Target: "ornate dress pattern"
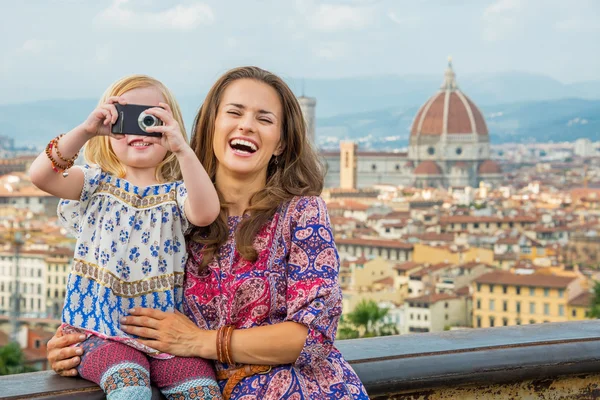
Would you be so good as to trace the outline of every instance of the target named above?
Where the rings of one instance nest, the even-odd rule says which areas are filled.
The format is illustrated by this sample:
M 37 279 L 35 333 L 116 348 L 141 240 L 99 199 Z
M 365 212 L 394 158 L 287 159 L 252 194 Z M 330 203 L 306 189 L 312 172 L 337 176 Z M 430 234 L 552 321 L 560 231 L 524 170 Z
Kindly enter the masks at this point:
M 140 344 L 120 329 L 120 318 L 128 314 L 128 310 L 135 306 L 155 308 L 164 311 L 181 310 L 183 291 L 184 269 L 187 258 L 184 236 L 190 225 L 184 214 L 184 203 L 187 197 L 187 191 L 182 181 L 154 185 L 143 188 L 138 187 L 125 180 L 102 171 L 99 167 L 86 165 L 83 169 L 84 175 L 84 185 L 79 201 L 61 200 L 58 207 L 59 222 L 77 238 L 73 264 L 69 276 L 62 316 L 62 320 L 66 330 L 82 331 L 104 338 L 120 341 L 158 358 L 171 357 Z
M 184 294 L 184 311 L 202 329 L 216 329 L 229 323 L 241 329 L 292 321 L 308 326 L 308 335 L 303 350 L 294 364 L 276 366 L 268 373 L 244 378 L 233 390 L 232 399 L 369 399 L 366 391 L 359 378 L 333 344 L 341 312 L 342 294 L 338 283 L 339 257 L 335 245 L 325 204 L 320 197 L 295 197 L 289 204 L 284 205 L 261 230 L 253 243 L 259 257 L 254 263 L 243 259 L 235 248 L 235 230 L 242 217 L 229 217 L 229 239 L 219 250 L 217 255 L 206 268 L 200 270 L 202 245 L 189 241 Z M 217 371 L 236 367 L 215 362 Z M 226 381 L 220 381 L 221 389 Z

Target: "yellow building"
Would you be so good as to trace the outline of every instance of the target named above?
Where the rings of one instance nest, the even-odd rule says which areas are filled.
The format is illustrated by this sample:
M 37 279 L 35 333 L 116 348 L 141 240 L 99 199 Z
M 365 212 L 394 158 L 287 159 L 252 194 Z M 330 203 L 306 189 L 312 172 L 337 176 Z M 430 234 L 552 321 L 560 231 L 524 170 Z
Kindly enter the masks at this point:
M 442 263 L 461 264 L 472 262 L 479 262 L 489 264 L 493 264 L 494 260 L 494 254 L 493 250 L 473 247 L 465 248 L 446 246 L 435 247 L 417 243 L 418 244 L 414 244 L 412 261 L 417 263 L 436 264 Z
M 583 291 L 582 282 L 579 278 L 572 276 L 558 276 L 538 273 L 532 274 L 517 274 L 506 271 L 495 271 L 481 276 L 473 281 L 472 285 L 473 301 L 473 327 L 482 327 L 506 326 L 547 322 L 562 322 L 574 319 L 584 319 L 570 317 L 570 302 L 578 297 Z
M 383 302 L 390 302 L 396 304 L 401 304 L 408 295 L 408 282 L 407 278 L 400 276 L 394 268 L 395 264 L 381 257 L 377 257 L 371 260 L 367 260 L 363 258 L 353 262 L 349 262 L 344 276 L 343 297 L 343 313 L 347 313 L 352 312 L 357 304 L 364 300 L 372 300 L 378 303 Z
M 569 320 L 580 320 L 587 319 L 590 311 L 593 294 L 589 292 L 583 292 L 578 296 L 569 301 L 568 310 L 568 314 Z

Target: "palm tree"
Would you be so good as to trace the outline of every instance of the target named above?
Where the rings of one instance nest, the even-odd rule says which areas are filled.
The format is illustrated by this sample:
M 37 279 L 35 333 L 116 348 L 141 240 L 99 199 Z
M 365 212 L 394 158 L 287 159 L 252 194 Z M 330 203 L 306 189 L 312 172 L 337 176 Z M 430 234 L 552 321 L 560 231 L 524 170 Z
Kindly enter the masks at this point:
M 394 324 L 384 323 L 383 320 L 388 313 L 388 309 L 379 307 L 375 301 L 363 299 L 355 308 L 352 312 L 347 315 L 349 322 L 355 326 L 362 333 L 359 337 L 371 337 L 397 334 L 398 332 Z
M 593 295 L 592 300 L 590 306 L 590 312 L 589 314 L 590 318 L 600 318 L 600 282 L 596 282 L 593 291 Z
M 17 343 L 12 342 L 0 348 L 0 375 L 8 375 L 36 371 L 36 369 L 31 367 L 32 366 L 25 365 L 25 358 L 21 349 Z

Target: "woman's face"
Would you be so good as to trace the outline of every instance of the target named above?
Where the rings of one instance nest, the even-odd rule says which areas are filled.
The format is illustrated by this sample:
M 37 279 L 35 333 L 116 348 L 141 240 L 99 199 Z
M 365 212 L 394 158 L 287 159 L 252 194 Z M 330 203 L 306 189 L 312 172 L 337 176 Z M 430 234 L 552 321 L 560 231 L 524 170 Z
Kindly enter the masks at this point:
M 282 106 L 277 92 L 270 86 L 264 83 L 249 79 L 238 79 L 230 84 L 224 91 L 217 113 L 213 143 L 214 152 L 218 161 L 217 174 L 228 173 L 239 177 L 240 175 L 252 180 L 259 178 L 266 180 L 267 168 L 272 157 L 281 154 L 280 150 L 282 119 Z

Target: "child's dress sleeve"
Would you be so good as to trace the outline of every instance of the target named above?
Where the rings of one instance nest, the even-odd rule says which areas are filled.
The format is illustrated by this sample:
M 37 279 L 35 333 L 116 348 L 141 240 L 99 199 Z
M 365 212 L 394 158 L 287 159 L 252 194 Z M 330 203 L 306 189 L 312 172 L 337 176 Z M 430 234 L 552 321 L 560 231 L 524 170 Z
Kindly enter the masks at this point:
M 71 200 L 61 199 L 58 205 L 57 213 L 59 221 L 63 227 L 76 237 L 78 237 L 81 231 L 82 221 L 93 194 L 98 189 L 101 178 L 102 172 L 99 166 L 91 165 L 86 165 L 74 168 L 81 168 L 84 174 L 84 182 L 81 194 L 79 200 Z
M 189 222 L 185 213 L 185 203 L 188 197 L 188 193 L 184 183 L 181 181 L 177 183 L 177 192 L 176 199 L 179 211 L 179 214 L 181 222 L 182 231 L 186 234 L 191 230 L 193 226 Z

